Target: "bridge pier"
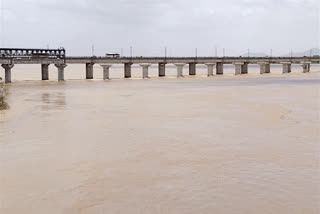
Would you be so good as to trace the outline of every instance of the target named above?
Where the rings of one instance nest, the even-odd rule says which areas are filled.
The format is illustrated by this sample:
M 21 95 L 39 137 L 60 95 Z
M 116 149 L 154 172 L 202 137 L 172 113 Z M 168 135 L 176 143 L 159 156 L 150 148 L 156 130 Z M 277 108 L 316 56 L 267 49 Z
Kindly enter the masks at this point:
M 132 63 L 125 63 L 124 66 L 124 77 L 127 78 L 131 78 L 131 67 Z
M 64 81 L 64 68 L 68 66 L 65 64 L 55 64 L 56 68 L 57 66 L 58 72 L 58 81 Z
M 291 63 L 289 62 L 284 62 L 282 63 L 281 63 L 283 67 L 283 73 L 291 73 Z
M 5 70 L 5 83 L 9 83 L 13 82 L 11 80 L 11 69 L 15 66 L 12 64 L 3 64 L 2 66 Z
M 92 63 L 86 63 L 86 79 L 93 79 L 93 68 L 94 64 Z
M 234 63 L 235 69 L 235 75 L 238 75 L 243 73 L 244 65 L 244 63 L 240 62 L 236 62 L 238 63 Z
M 221 62 L 217 62 L 216 67 L 216 74 L 219 75 L 223 75 L 223 63 Z
M 244 62 L 236 62 L 235 64 L 234 62 L 235 68 L 235 75 L 244 74 L 248 74 L 248 63 Z
M 214 76 L 214 72 L 213 74 L 214 71 L 214 68 L 215 64 L 213 63 L 206 63 L 206 65 L 208 69 L 208 76 Z
M 270 64 L 266 62 L 262 62 L 257 64 L 261 65 L 260 66 L 260 74 L 270 73 Z
M 103 80 L 109 80 L 110 79 L 109 70 L 111 66 L 112 68 L 112 65 L 110 64 L 101 64 L 101 66 L 103 69 Z
M 41 72 L 42 80 L 49 80 L 49 65 L 51 64 L 41 64 Z
M 166 76 L 166 63 L 159 63 L 158 67 L 159 73 L 159 77 L 163 77 Z
M 152 65 L 148 63 L 143 63 L 145 64 L 140 64 L 140 65 L 142 68 L 142 73 L 143 75 L 142 74 L 143 79 L 148 78 L 149 78 L 149 67 Z
M 183 77 L 183 68 L 185 65 L 185 63 L 177 63 L 175 64 L 177 67 L 177 77 Z
M 305 62 L 307 63 L 303 63 L 302 68 L 303 66 L 303 73 L 307 73 L 310 72 L 311 62 Z
M 196 75 L 196 63 L 189 63 L 189 75 Z
M 248 74 L 248 63 L 244 62 L 244 65 L 243 63 L 241 74 Z

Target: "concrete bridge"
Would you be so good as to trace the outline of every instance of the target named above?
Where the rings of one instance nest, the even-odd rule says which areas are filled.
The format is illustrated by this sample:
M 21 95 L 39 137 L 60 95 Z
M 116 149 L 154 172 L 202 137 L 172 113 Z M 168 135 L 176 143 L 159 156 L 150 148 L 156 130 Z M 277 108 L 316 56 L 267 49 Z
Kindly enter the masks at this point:
M 183 69 L 185 65 L 189 64 L 189 75 L 196 75 L 196 64 L 203 64 L 207 66 L 208 72 L 208 76 L 219 75 L 223 75 L 223 64 L 233 64 L 235 68 L 235 75 L 246 74 L 248 73 L 248 64 L 256 64 L 260 65 L 260 73 L 262 74 L 271 72 L 270 67 L 271 64 L 281 64 L 283 67 L 283 73 L 291 73 L 291 64 L 298 64 L 302 65 L 302 72 L 309 72 L 311 64 L 320 64 L 320 56 L 306 57 L 120 57 L 116 58 L 106 57 L 73 57 L 57 58 L 35 57 L 22 57 L 17 56 L 13 57 L 0 57 L 0 63 L 5 71 L 5 83 L 11 83 L 11 71 L 15 64 L 41 64 L 41 68 L 42 80 L 49 80 L 49 65 L 51 64 L 57 67 L 59 81 L 64 81 L 64 68 L 69 64 L 83 64 L 86 72 L 86 79 L 93 79 L 93 66 L 97 64 L 101 65 L 103 69 L 103 79 L 109 79 L 109 71 L 113 64 L 124 64 L 124 78 L 131 78 L 131 66 L 134 64 L 139 64 L 142 68 L 143 78 L 148 78 L 149 67 L 153 64 L 158 64 L 158 77 L 162 77 L 166 76 L 166 64 L 174 64 L 177 68 L 177 77 L 183 77 Z M 216 71 L 214 75 L 214 70 Z

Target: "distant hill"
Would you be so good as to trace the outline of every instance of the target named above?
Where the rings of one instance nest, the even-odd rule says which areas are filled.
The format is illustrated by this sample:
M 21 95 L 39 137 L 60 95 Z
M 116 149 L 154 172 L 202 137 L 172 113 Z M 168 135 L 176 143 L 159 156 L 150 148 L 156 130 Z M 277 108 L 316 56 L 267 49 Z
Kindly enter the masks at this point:
M 292 52 L 292 56 L 295 57 L 306 56 L 310 56 L 311 53 L 313 57 L 314 56 L 320 56 L 320 48 L 314 48 L 301 52 Z M 250 53 L 250 57 L 269 57 L 269 54 L 261 53 L 257 52 L 257 53 L 252 52 L 254 53 Z M 284 57 L 291 57 L 291 53 L 287 53 L 289 54 L 281 55 Z M 248 56 L 248 53 L 244 53 L 239 56 L 246 57 Z
M 310 56 L 311 53 L 313 57 L 314 56 L 316 55 L 320 56 L 320 49 L 318 48 L 313 48 L 306 51 L 302 52 L 292 52 L 292 56 L 294 57 L 305 56 Z M 291 53 L 289 53 L 283 56 L 287 57 L 290 57 L 291 55 Z

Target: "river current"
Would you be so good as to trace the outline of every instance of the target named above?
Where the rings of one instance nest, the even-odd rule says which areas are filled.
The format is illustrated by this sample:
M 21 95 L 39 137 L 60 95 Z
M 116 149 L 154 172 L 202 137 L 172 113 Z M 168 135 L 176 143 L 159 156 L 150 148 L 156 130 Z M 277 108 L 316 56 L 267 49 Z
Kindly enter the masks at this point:
M 175 68 L 168 68 L 169 77 L 157 78 L 156 67 L 151 68 L 150 79 L 141 81 L 141 68 L 133 67 L 133 79 L 122 79 L 123 68 L 115 66 L 111 72 L 111 81 L 102 81 L 102 68 L 95 66 L 96 80 L 84 80 L 84 66 L 68 66 L 66 70 L 66 82 L 56 82 L 56 68 L 50 67 L 50 82 L 40 82 L 40 66 L 16 66 L 13 70 L 13 83 L 8 85 L 10 109 L 0 113 L 0 213 L 7 214 L 31 213 L 36 214 L 83 214 L 122 213 L 145 214 L 149 213 L 178 214 L 212 213 L 229 214 L 265 214 L 269 213 L 320 214 L 320 167 L 319 163 L 320 147 L 319 129 L 320 93 L 320 68 L 314 66 L 311 73 L 303 74 L 301 66 L 294 68 L 292 74 L 281 74 L 281 67 L 273 67 L 272 74 L 258 75 L 258 67 L 250 67 L 248 75 L 233 76 L 233 67 L 226 68 L 226 76 L 205 77 L 206 69 L 199 66 L 199 76 L 188 77 L 186 68 L 186 78 L 175 78 Z

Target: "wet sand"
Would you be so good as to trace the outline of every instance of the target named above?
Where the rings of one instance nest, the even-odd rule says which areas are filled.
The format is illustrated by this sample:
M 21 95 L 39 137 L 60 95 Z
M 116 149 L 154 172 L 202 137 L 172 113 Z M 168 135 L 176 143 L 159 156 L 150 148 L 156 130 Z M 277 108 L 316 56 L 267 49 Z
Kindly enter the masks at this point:
M 129 80 L 117 79 L 121 74 L 114 72 L 112 81 L 101 81 L 71 80 L 61 83 L 56 82 L 22 81 L 27 75 L 13 74 L 16 82 L 10 85 L 9 103 L 12 109 L 0 114 L 0 213 L 11 214 L 30 213 L 35 214 L 50 213 L 80 214 L 105 213 L 191 213 L 219 213 L 234 214 L 263 213 L 320 214 L 320 143 L 319 131 L 320 91 L 320 70 L 306 74 L 295 72 L 283 75 L 278 74 L 233 76 L 216 77 L 156 78 L 145 80 L 133 79 Z M 41 70 L 35 70 L 31 79 L 37 79 Z M 154 77 L 156 72 L 150 72 Z

